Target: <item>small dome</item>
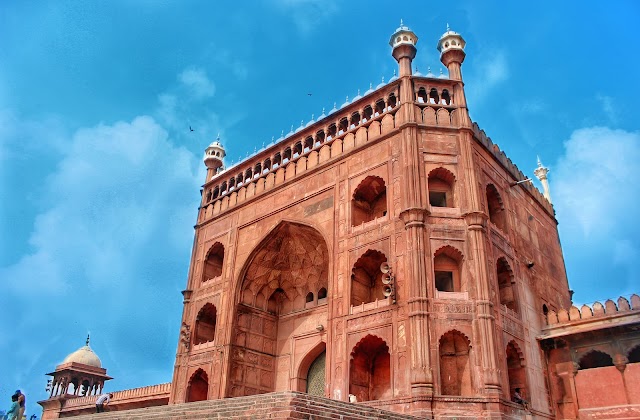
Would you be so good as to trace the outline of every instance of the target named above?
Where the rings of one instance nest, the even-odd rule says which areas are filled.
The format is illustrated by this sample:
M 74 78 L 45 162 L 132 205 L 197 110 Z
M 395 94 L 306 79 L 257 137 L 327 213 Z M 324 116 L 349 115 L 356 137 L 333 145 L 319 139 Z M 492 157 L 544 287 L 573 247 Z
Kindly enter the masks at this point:
M 89 338 L 87 338 L 86 345 L 80 348 L 74 352 L 70 354 L 63 360 L 62 364 L 74 362 L 91 366 L 101 368 L 101 362 L 99 358 L 92 350 L 89 346 Z

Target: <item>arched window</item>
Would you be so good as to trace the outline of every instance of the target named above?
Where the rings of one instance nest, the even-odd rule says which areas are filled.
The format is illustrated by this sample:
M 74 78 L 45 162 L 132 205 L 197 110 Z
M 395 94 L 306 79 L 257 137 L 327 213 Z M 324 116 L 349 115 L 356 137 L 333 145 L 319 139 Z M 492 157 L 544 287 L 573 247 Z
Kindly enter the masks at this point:
M 373 114 L 373 110 L 371 106 L 370 105 L 366 105 L 363 111 L 363 119 L 364 117 L 363 123 L 365 119 L 367 121 L 368 121 L 372 118 Z
M 338 134 L 342 134 L 347 131 L 348 127 L 348 119 L 345 117 L 343 117 L 339 122 L 339 130 Z
M 446 246 L 437 250 L 434 255 L 434 280 L 436 289 L 440 292 L 460 292 L 462 288 L 461 271 L 462 255 L 460 251 L 450 246 Z
M 202 369 L 198 369 L 190 378 L 188 387 L 187 392 L 187 396 L 186 401 L 189 402 L 202 401 L 207 400 L 208 394 L 208 378 L 206 373 Z
M 304 151 L 305 153 L 309 151 L 313 148 L 314 142 L 313 138 L 312 136 L 308 136 L 305 138 L 304 145 Z
M 203 273 L 202 281 L 205 282 L 212 279 L 222 276 L 224 257 L 224 247 L 221 243 L 217 242 L 209 249 L 206 257 L 204 262 Z
M 439 167 L 431 171 L 428 176 L 428 180 L 429 202 L 432 207 L 454 207 L 454 198 L 453 189 L 455 181 L 455 178 L 453 174 L 445 168 Z
M 493 184 L 489 184 L 486 188 L 486 194 L 489 216 L 490 221 L 497 227 L 504 232 L 506 232 L 506 214 L 503 203 L 502 199 L 496 188 Z
M 456 330 L 453 330 L 448 332 L 441 337 L 439 346 L 440 364 L 440 375 L 441 395 L 447 395 L 467 396 L 472 394 L 469 354 L 470 346 L 470 342 L 466 336 Z
M 385 216 L 387 212 L 386 187 L 384 180 L 376 176 L 368 176 L 357 187 L 354 192 L 352 200 L 352 225 L 355 226 L 374 220 L 376 218 Z
M 447 89 L 445 89 L 442 91 L 441 102 L 443 105 L 451 105 L 451 99 L 449 93 Z
M 216 199 L 219 195 L 219 188 L 220 187 L 216 186 L 213 191 L 212 199 Z
M 245 173 L 245 178 L 248 182 L 249 181 L 251 180 L 253 176 L 253 172 L 252 168 L 248 168 Z
M 291 148 L 290 147 L 286 147 L 283 156 L 283 163 L 286 163 L 284 162 L 285 160 L 287 161 L 291 160 L 292 154 Z
M 233 178 L 229 179 L 228 186 L 229 184 L 229 191 L 232 191 L 234 189 L 235 185 L 235 178 L 231 177 Z
M 421 87 L 418 91 L 416 98 L 419 103 L 427 103 L 428 101 L 426 90 L 424 87 Z
M 320 130 L 316 133 L 315 142 L 318 143 L 322 144 L 325 140 L 325 134 L 324 130 Z
M 306 303 L 309 303 L 314 301 L 314 296 L 313 292 L 308 292 L 305 299 Z
M 264 161 L 263 166 L 263 172 L 268 172 L 271 168 L 271 160 L 272 159 L 268 158 Z
M 592 350 L 586 354 L 581 357 L 579 363 L 579 370 L 597 368 L 601 367 L 614 366 L 612 358 L 609 354 L 596 350 Z
M 298 156 L 303 153 L 302 152 L 303 148 L 302 149 L 302 144 L 299 140 L 298 142 L 296 142 L 293 149 L 294 157 L 294 158 Z
M 523 394 L 526 389 L 526 375 L 524 365 L 524 357 L 518 345 L 514 341 L 510 341 L 507 346 L 506 351 L 506 359 L 508 372 L 509 388 L 509 397 L 513 394 L 516 388 L 520 388 Z
M 353 112 L 351 116 L 351 121 L 350 128 L 354 128 L 360 124 L 360 116 L 359 112 Z
M 377 116 L 385 112 L 385 104 L 384 99 L 380 99 L 376 101 L 375 106 L 375 111 L 374 116 Z
M 434 88 L 433 87 L 430 91 L 429 96 L 429 103 L 434 104 L 440 104 L 439 97 L 437 90 Z
M 243 180 L 243 173 L 241 173 L 237 175 L 236 180 L 236 185 L 238 185 L 238 186 L 242 184 Z
M 499 292 L 500 303 L 513 311 L 517 311 L 517 308 L 515 295 L 514 278 L 512 270 L 509 264 L 505 258 L 503 257 L 498 259 L 496 266 Z
M 337 128 L 335 123 L 330 125 L 329 125 L 327 133 L 327 139 L 330 139 L 335 137 L 337 133 Z
M 194 344 L 196 345 L 213 341 L 215 336 L 217 312 L 215 306 L 209 303 L 207 303 L 200 311 L 197 316 L 195 325 Z
M 397 99 L 394 93 L 391 93 L 388 98 L 387 104 L 389 109 L 395 108 L 395 107 L 397 103 Z
M 274 167 L 279 166 L 280 166 L 282 162 L 282 158 L 280 153 L 279 152 L 274 155 L 273 164 Z
M 367 335 L 356 345 L 351 353 L 349 383 L 349 393 L 355 395 L 358 402 L 376 400 L 392 397 L 389 347 L 385 341 L 378 337 L 371 335 Z
M 372 250 L 368 250 L 357 260 L 353 267 L 351 278 L 351 305 L 354 306 L 385 299 L 383 292 L 383 285 L 381 281 L 382 272 L 380 270 L 380 265 L 387 260 L 386 256 L 378 251 Z
M 255 165 L 254 170 L 254 177 L 259 176 L 261 174 L 262 170 L 262 164 L 259 162 Z
M 327 296 L 327 289 L 323 287 L 318 292 L 318 300 L 325 299 Z

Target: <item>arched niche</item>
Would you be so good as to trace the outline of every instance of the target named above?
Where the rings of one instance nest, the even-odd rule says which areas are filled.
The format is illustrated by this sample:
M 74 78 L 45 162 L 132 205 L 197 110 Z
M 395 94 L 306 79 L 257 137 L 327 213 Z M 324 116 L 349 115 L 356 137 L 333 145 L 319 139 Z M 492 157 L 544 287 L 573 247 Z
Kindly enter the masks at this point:
M 471 373 L 470 362 L 469 358 L 470 354 L 470 340 L 463 334 L 455 329 L 446 333 L 440 338 L 439 347 L 440 390 L 442 395 L 446 395 L 467 396 L 472 394 Z
M 358 186 L 355 190 L 351 201 L 352 219 L 352 226 L 358 226 L 362 224 L 387 215 L 386 185 L 384 179 L 377 176 L 367 176 Z
M 187 391 L 187 395 L 186 402 L 191 402 L 202 401 L 207 400 L 208 396 L 208 375 L 201 369 L 197 369 L 193 374 L 189 380 Z
M 204 263 L 202 281 L 205 282 L 212 279 L 222 276 L 224 257 L 224 247 L 221 243 L 217 242 L 213 244 L 207 253 Z
M 387 257 L 380 251 L 369 249 L 357 260 L 352 269 L 351 278 L 351 305 L 355 306 L 372 302 L 385 299 L 383 292 L 383 285 L 381 280 L 382 274 L 379 267 L 382 263 L 387 261 Z
M 356 345 L 351 353 L 350 364 L 349 387 L 349 394 L 354 394 L 359 402 L 383 399 L 391 397 L 393 393 L 391 387 L 391 373 L 389 348 L 386 342 L 379 337 L 372 335 L 368 335 L 361 339 Z

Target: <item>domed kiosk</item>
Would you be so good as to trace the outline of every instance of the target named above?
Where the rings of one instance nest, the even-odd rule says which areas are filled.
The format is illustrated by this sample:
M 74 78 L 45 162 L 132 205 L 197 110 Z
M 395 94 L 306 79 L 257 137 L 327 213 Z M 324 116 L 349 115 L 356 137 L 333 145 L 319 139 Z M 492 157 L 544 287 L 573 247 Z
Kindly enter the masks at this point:
M 88 396 L 100 394 L 104 386 L 104 382 L 111 379 L 106 373 L 97 354 L 93 351 L 89 345 L 90 338 L 87 336 L 85 345 L 67 356 L 56 368 L 54 372 L 46 374 L 53 377 L 50 388 L 50 397 Z

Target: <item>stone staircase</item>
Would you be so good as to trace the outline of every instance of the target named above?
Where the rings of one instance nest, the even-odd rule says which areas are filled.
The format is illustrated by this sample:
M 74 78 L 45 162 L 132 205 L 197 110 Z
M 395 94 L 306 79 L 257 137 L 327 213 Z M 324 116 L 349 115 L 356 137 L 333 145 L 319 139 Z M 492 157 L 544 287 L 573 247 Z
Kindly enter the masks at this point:
M 288 391 L 250 396 L 153 407 L 123 411 L 116 411 L 94 414 L 74 416 L 72 420 L 143 420 L 224 419 L 238 420 L 261 419 L 340 420 L 358 420 L 373 419 L 396 420 L 415 420 L 419 417 L 379 409 L 362 405 L 313 396 L 304 393 Z

